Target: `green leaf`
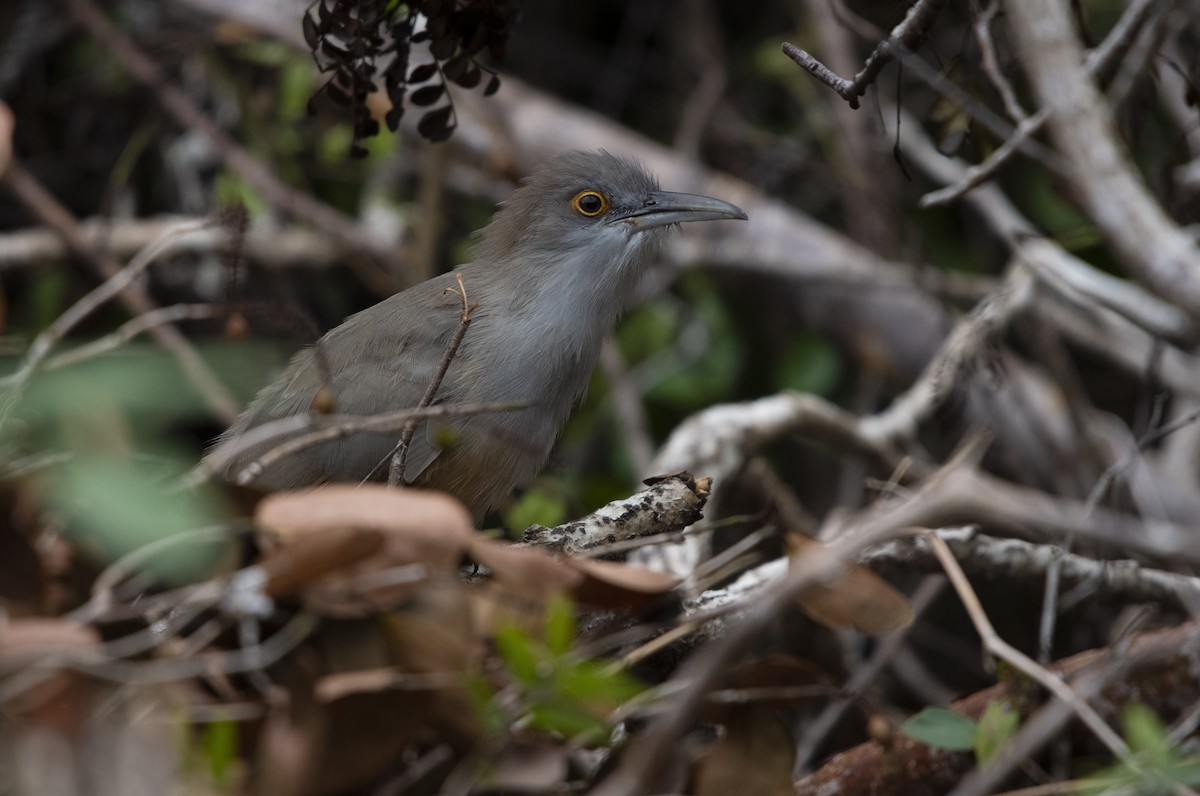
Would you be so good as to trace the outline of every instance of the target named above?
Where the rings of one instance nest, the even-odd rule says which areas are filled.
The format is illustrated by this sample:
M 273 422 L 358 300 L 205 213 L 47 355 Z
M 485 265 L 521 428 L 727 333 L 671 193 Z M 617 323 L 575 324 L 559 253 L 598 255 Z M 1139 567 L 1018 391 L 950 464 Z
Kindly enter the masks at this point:
M 842 360 L 835 348 L 824 338 L 816 334 L 802 332 L 785 349 L 778 366 L 780 386 L 788 389 L 821 395 L 829 395 L 836 386 L 842 371 Z
M 252 218 L 260 218 L 268 212 L 268 206 L 257 191 L 246 181 L 232 172 L 227 170 L 219 173 L 214 182 L 215 203 L 220 207 L 232 207 L 240 204 L 246 207 Z
M 906 721 L 901 727 L 901 731 L 917 740 L 934 747 L 956 751 L 968 751 L 974 748 L 977 726 L 973 720 L 956 712 L 941 707 L 928 707 Z
M 531 726 L 549 732 L 570 738 L 581 738 L 591 741 L 599 741 L 608 736 L 609 729 L 605 723 L 572 702 L 555 701 L 534 705 L 529 712 Z
M 56 471 L 50 483 L 52 501 L 70 517 L 69 534 L 93 559 L 105 564 L 148 545 L 159 543 L 140 560 L 138 569 L 167 585 L 190 583 L 208 576 L 231 552 L 235 543 L 229 534 L 218 533 L 195 535 L 191 531 L 220 523 L 227 515 L 214 490 L 179 490 L 173 486 L 180 473 L 172 471 L 171 462 L 136 460 L 125 455 L 79 455 L 69 464 Z
M 558 670 L 556 681 L 556 688 L 558 693 L 591 703 L 603 703 L 606 709 L 617 706 L 639 695 L 645 690 L 646 686 L 626 672 L 620 671 L 613 671 L 610 663 L 605 661 L 584 660 Z
M 230 768 L 237 756 L 238 736 L 238 724 L 231 719 L 223 718 L 210 722 L 205 726 L 203 738 L 204 751 L 207 764 L 215 782 L 220 785 L 226 784 Z
M 974 749 L 977 761 L 982 763 L 988 760 L 1014 736 L 1020 724 L 1020 714 L 1006 701 L 996 701 L 989 703 L 979 721 L 974 741 Z
M 504 525 L 518 532 L 536 524 L 550 527 L 563 523 L 567 517 L 567 507 L 565 499 L 559 495 L 542 489 L 533 488 L 526 491 L 515 504 L 504 513 Z
M 1152 765 L 1165 765 L 1176 756 L 1166 728 L 1153 710 L 1142 703 L 1130 703 L 1123 712 L 1122 723 L 1125 737 L 1132 750 L 1139 758 Z
M 574 606 L 570 599 L 562 596 L 557 596 L 549 601 L 546 611 L 546 627 L 545 631 L 546 645 L 551 655 L 557 658 L 565 655 L 569 650 L 574 640 L 576 633 Z
M 511 676 L 527 687 L 535 685 L 539 679 L 538 659 L 532 641 L 526 633 L 518 627 L 512 625 L 498 629 L 493 640 Z

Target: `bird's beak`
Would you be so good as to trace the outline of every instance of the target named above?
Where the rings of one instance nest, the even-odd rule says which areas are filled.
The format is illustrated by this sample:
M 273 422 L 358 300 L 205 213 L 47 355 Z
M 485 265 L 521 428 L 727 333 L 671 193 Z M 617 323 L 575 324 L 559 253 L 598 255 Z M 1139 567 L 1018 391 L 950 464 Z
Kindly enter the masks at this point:
M 656 191 L 647 195 L 642 206 L 624 212 L 612 219 L 612 223 L 627 223 L 636 230 L 641 231 L 681 222 L 727 219 L 747 219 L 746 213 L 733 204 L 707 196 L 683 193 Z

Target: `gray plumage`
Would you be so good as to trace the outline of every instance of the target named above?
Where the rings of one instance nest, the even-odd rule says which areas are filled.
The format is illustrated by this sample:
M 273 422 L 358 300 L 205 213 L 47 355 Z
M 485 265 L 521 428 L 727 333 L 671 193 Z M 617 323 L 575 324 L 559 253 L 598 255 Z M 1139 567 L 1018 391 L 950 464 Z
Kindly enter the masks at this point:
M 529 401 L 527 409 L 421 424 L 413 436 L 405 468 L 406 480 L 417 486 L 443 490 L 461 499 L 477 518 L 536 475 L 596 364 L 600 345 L 632 298 L 644 267 L 658 254 L 669 227 L 680 221 L 746 217 L 736 206 L 706 197 L 665 192 L 636 163 L 604 153 L 571 152 L 554 158 L 535 171 L 499 209 L 474 246 L 472 262 L 458 268 L 473 310 L 469 327 L 436 395 L 435 404 Z M 369 415 L 417 406 L 459 324 L 461 305 L 453 272 L 416 285 L 348 318 L 320 340 L 338 414 Z M 396 432 L 362 433 L 311 447 L 273 463 L 254 482 L 269 490 L 289 489 L 330 481 L 360 481 L 374 470 L 376 480 L 387 480 L 387 459 L 399 437 Z M 308 412 L 321 382 L 311 347 L 297 354 L 281 378 L 263 390 L 216 444 L 217 452 L 247 430 L 270 420 Z M 282 439 L 242 450 L 221 473 L 230 479 Z

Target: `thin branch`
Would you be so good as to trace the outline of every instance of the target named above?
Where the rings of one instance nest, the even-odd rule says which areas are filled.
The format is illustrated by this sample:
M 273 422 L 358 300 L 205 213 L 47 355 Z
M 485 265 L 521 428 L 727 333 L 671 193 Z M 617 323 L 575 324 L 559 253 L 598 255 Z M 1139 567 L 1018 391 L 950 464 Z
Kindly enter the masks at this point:
M 234 481 L 240 485 L 250 485 L 270 466 L 279 460 L 312 446 L 363 432 L 380 432 L 401 429 L 409 422 L 440 418 L 465 416 L 518 410 L 529 406 L 524 402 L 428 406 L 420 409 L 407 409 L 367 416 L 328 415 L 308 414 L 291 416 L 259 425 L 238 436 L 235 443 L 218 447 L 190 474 L 186 482 L 190 485 L 202 481 L 223 470 L 242 452 L 276 438 L 294 434 L 315 426 L 318 430 L 292 438 L 274 447 L 238 471 Z
M 928 502 L 941 500 L 948 474 L 969 465 L 970 460 L 978 451 L 969 447 L 931 478 L 922 489 L 903 499 L 882 500 L 859 514 L 852 526 L 822 547 L 794 562 L 781 582 L 774 584 L 740 615 L 739 620 L 726 626 L 726 633 L 684 663 L 668 683 L 678 686 L 664 701 L 667 710 L 650 719 L 645 728 L 633 737 L 618 765 L 592 792 L 596 796 L 623 796 L 630 793 L 652 792 L 656 772 L 661 771 L 662 761 L 670 757 L 678 740 L 690 725 L 703 703 L 703 697 L 717 685 L 722 674 L 736 658 L 744 653 L 799 595 L 814 585 L 836 575 L 861 551 L 900 533 L 925 512 Z
M 423 409 L 431 405 L 454 358 L 464 338 L 471 321 L 471 313 L 476 309 L 469 304 L 461 272 L 455 275 L 462 306 L 458 328 L 445 350 L 432 379 L 416 408 Z M 403 427 L 398 444 L 391 454 L 387 482 L 389 486 L 398 486 L 404 483 L 407 458 L 409 447 L 416 428 L 416 419 L 408 421 Z
M 985 73 L 1000 96 L 1003 104 L 1012 121 L 1018 125 L 1029 116 L 1022 107 L 1011 84 L 1004 76 L 999 64 L 990 27 L 1000 8 L 999 0 L 992 0 L 984 11 L 976 11 L 972 29 L 980 51 L 980 61 Z
M 81 362 L 116 349 L 128 343 L 139 335 L 165 324 L 171 324 L 187 320 L 203 320 L 223 316 L 225 308 L 212 304 L 177 304 L 153 310 L 129 320 L 112 333 L 53 357 L 45 365 L 47 370 L 56 369 Z
M 1045 281 L 1069 298 L 1076 294 L 1122 315 L 1156 335 L 1176 341 L 1188 341 L 1195 333 L 1195 326 L 1189 316 L 1172 303 L 1145 291 L 1135 284 L 1107 274 L 1081 260 L 1042 236 L 1034 225 L 1021 215 L 1004 194 L 994 186 L 985 186 L 971 193 L 967 198 L 998 237 L 1002 238 Z M 969 170 L 961 161 L 941 155 L 910 116 L 901 115 L 907 132 L 902 141 L 903 152 L 922 170 L 939 181 L 949 184 L 960 184 Z
M 269 201 L 288 212 L 308 221 L 328 234 L 337 238 L 342 245 L 354 251 L 363 251 L 383 260 L 389 255 L 384 247 L 373 246 L 371 237 L 361 226 L 331 207 L 287 186 L 266 166 L 230 137 L 183 92 L 171 83 L 161 69 L 127 36 L 112 25 L 92 0 L 70 0 L 70 9 L 73 16 L 111 55 L 133 79 L 153 91 L 162 107 L 185 129 L 198 131 L 210 141 L 217 156 L 230 168 L 246 179 Z
M 1162 297 L 1185 309 L 1194 319 L 1200 319 L 1200 251 L 1193 240 L 1174 221 L 1151 192 L 1116 135 L 1111 111 L 1088 72 L 1069 10 L 1061 0 L 1009 0 L 1008 20 L 1020 50 L 1022 64 L 1037 94 L 1049 114 L 1048 127 L 1081 204 L 1118 256 L 1145 285 Z
M 30 344 L 23 361 L 16 371 L 0 380 L 0 390 L 8 390 L 15 394 L 24 388 L 56 345 L 76 326 L 106 303 L 126 290 L 155 261 L 172 250 L 177 239 L 216 223 L 210 218 L 177 225 L 169 229 L 113 275 L 79 299 L 52 322 Z M 157 328 L 152 324 L 146 328 Z
M 980 533 L 974 526 L 938 529 L 934 532 L 950 549 L 970 578 L 1007 582 L 1017 584 L 1037 578 L 1053 567 L 1057 559 L 1061 581 L 1066 588 L 1085 584 L 1106 598 L 1131 602 L 1157 602 L 1185 606 L 1200 595 L 1200 578 L 1148 567 L 1134 560 L 1102 560 L 1062 551 L 1058 545 L 1033 543 L 1021 539 L 1001 538 Z M 898 539 L 873 548 L 859 557 L 860 562 L 885 575 L 902 572 L 934 571 L 937 567 L 932 549 L 925 535 Z
M 1043 108 L 1033 115 L 1020 118 L 1015 130 L 1000 146 L 981 162 L 967 168 L 961 178 L 953 184 L 926 194 L 920 199 L 920 207 L 927 208 L 947 204 L 957 200 L 992 177 L 1033 136 L 1040 132 L 1048 116 L 1048 111 Z M 1128 49 L 1157 4 L 1157 0 L 1133 0 L 1101 44 L 1088 53 L 1086 64 L 1088 72 L 1101 82 L 1113 71 L 1120 58 Z
M 831 88 L 849 103 L 850 108 L 860 108 L 859 99 L 874 82 L 883 67 L 895 58 L 898 50 L 909 52 L 918 49 L 931 28 L 946 0 L 917 0 L 909 9 L 904 19 L 891 32 L 886 39 L 880 41 L 865 63 L 863 69 L 851 80 L 839 77 L 804 50 L 786 42 L 781 46 L 784 53 L 820 81 Z
M 1140 765 L 1125 742 L 1103 720 L 1090 705 L 1083 701 L 1060 676 L 1046 669 L 1005 641 L 997 634 L 965 574 L 947 545 L 937 534 L 926 532 L 924 536 L 942 565 L 987 650 L 1003 659 L 1054 694 L 1058 699 L 1071 706 L 1076 714 L 1111 752 L 1133 770 L 1140 770 Z
M 14 158 L 0 178 L 0 183 L 16 196 L 32 214 L 58 234 L 72 251 L 106 280 L 118 279 L 123 267 L 112 258 L 90 244 L 81 232 L 78 221 Z M 175 356 L 185 374 L 219 419 L 232 424 L 239 412 L 239 406 L 189 341 L 174 326 L 156 326 L 151 332 L 159 344 Z M 154 302 L 142 288 L 129 282 L 118 293 L 119 301 L 135 316 L 157 309 Z
M 282 226 L 260 222 L 248 230 L 243 251 L 247 258 L 266 268 L 329 268 L 351 253 L 325 234 L 296 225 Z M 169 228 L 198 217 L 164 215 L 145 219 L 114 219 L 98 217 L 80 221 L 78 226 L 82 241 L 91 248 L 102 247 L 110 256 L 123 261 L 134 255 Z M 29 228 L 0 233 L 0 271 L 31 267 L 65 258 L 71 250 L 56 233 L 45 228 Z M 216 225 L 194 235 L 179 244 L 181 251 L 191 254 L 215 254 L 230 243 L 230 231 L 222 225 Z

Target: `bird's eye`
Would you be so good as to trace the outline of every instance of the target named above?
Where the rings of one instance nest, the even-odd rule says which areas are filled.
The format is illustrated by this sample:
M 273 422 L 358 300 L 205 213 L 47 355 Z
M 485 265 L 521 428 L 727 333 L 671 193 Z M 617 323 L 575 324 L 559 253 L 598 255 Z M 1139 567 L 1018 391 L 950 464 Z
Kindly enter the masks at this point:
M 610 205 L 608 199 L 602 194 L 593 190 L 584 190 L 577 194 L 572 200 L 571 204 L 574 210 L 586 217 L 591 218 L 599 216 L 607 211 Z

